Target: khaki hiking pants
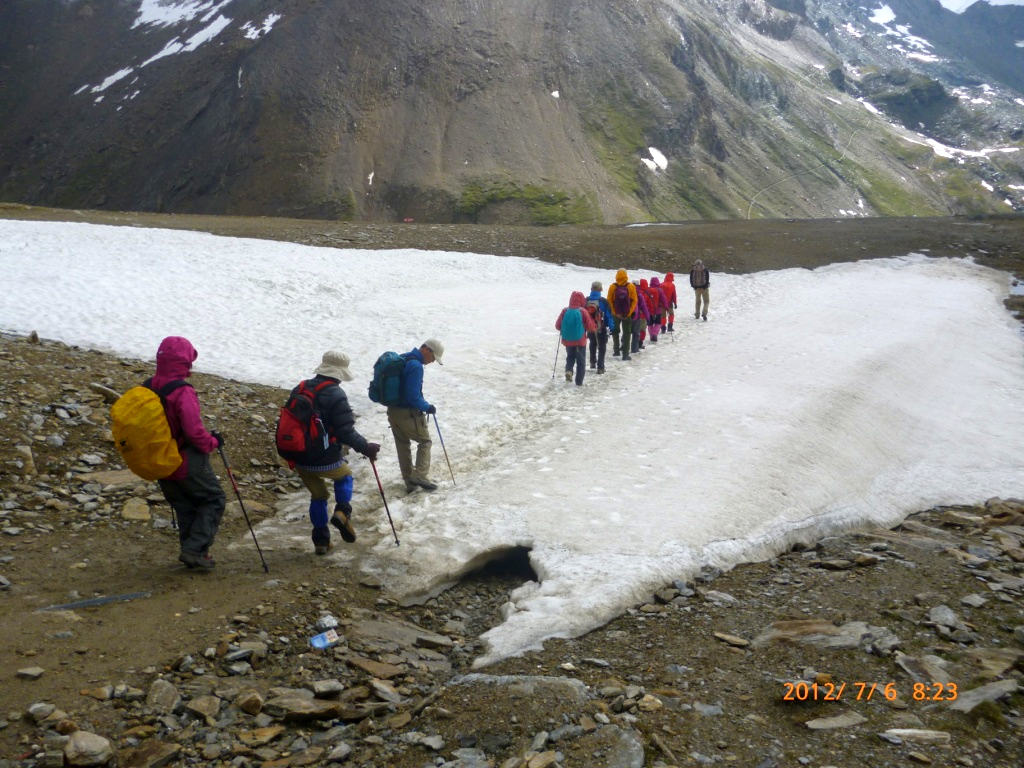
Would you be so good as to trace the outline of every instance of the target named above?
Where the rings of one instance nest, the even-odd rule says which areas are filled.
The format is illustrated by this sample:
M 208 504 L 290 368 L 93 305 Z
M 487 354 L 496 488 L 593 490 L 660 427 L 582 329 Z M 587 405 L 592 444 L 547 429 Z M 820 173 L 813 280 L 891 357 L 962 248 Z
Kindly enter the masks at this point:
M 334 469 L 314 472 L 296 467 L 297 473 L 305 486 L 311 494 L 311 500 L 318 501 L 329 501 L 333 494 L 326 481 L 334 481 L 341 480 L 352 473 L 347 463 L 343 463 L 340 467 Z
M 388 420 L 395 440 L 400 469 L 403 479 L 408 484 L 410 479 L 429 481 L 432 441 L 428 430 L 427 415 L 416 409 L 392 406 L 387 408 Z M 413 466 L 410 442 L 417 442 L 415 466 Z
M 706 317 L 709 306 L 709 288 L 694 288 L 695 298 L 695 316 L 702 316 Z M 703 299 L 703 311 L 701 311 L 701 305 Z

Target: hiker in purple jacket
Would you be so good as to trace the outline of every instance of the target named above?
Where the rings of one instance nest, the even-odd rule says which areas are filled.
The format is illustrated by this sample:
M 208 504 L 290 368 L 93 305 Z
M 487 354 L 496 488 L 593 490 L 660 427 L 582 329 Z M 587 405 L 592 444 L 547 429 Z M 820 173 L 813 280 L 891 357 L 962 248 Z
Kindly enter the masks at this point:
M 164 496 L 176 514 L 179 528 L 180 553 L 178 559 L 188 567 L 209 570 L 216 564 L 209 553 L 222 518 L 226 502 L 226 496 L 212 468 L 209 455 L 224 443 L 219 433 L 207 431 L 201 418 L 199 400 L 191 385 L 178 387 L 164 398 L 164 408 L 172 436 L 177 443 L 182 457 L 182 465 L 167 478 L 158 481 Z M 191 375 L 192 365 L 198 354 L 190 342 L 183 337 L 171 336 L 162 341 L 156 354 L 156 371 L 150 382 L 152 389 L 157 390 L 172 382 L 186 379 Z
M 567 382 L 573 380 L 573 369 L 575 365 L 575 380 L 577 386 L 582 386 L 586 370 L 586 356 L 588 333 L 596 331 L 596 324 L 585 308 L 586 301 L 583 293 L 575 290 L 571 295 L 568 307 L 562 309 L 555 323 L 555 328 L 560 331 L 561 343 L 565 346 L 566 352 L 565 378 Z
M 645 298 L 639 288 L 639 280 L 634 280 L 632 284 L 636 287 L 637 299 L 637 307 L 633 317 L 634 323 L 634 328 L 645 329 L 649 322 L 650 314 Z M 639 332 L 634 332 L 632 339 L 632 352 L 634 354 L 640 350 L 645 348 Z

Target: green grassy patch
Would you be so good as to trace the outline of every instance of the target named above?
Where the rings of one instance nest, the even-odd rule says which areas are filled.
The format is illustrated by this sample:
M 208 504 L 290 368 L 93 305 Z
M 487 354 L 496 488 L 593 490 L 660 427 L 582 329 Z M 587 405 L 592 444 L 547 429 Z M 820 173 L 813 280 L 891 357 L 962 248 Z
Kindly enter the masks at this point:
M 575 195 L 559 189 L 530 184 L 522 184 L 509 180 L 488 180 L 469 183 L 463 188 L 455 210 L 460 215 L 474 222 L 488 206 L 509 201 L 519 202 L 528 210 L 533 224 L 542 225 L 600 223 L 600 215 L 595 201 L 588 195 Z

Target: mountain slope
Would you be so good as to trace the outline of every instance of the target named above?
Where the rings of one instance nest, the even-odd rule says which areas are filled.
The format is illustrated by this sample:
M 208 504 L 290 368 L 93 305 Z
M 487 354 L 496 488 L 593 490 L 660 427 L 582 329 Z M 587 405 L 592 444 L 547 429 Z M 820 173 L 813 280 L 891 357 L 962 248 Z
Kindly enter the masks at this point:
M 874 48 L 842 30 L 874 27 L 862 7 L 782 0 L 778 9 L 758 0 L 622 0 L 594 4 L 575 0 L 380 0 L 151 0 L 93 3 L 82 0 L 11 0 L 0 12 L 0 200 L 69 207 L 310 217 L 521 223 L 606 222 L 760 216 L 925 215 L 978 212 L 1022 207 L 1020 153 L 944 157 L 908 131 L 927 100 L 925 131 L 976 152 L 995 139 L 1019 149 L 1024 101 L 1006 84 L 998 127 L 970 112 L 922 62 L 885 46 Z M 891 117 L 858 102 L 878 96 Z

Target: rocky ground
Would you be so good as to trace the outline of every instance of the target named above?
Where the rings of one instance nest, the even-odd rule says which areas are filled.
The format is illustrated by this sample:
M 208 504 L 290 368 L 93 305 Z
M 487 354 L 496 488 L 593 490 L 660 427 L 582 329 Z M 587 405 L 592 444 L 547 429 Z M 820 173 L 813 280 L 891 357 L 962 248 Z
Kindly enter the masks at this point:
M 253 546 L 217 547 L 218 568 L 204 575 L 180 567 L 168 509 L 156 487 L 123 473 L 109 436 L 107 390 L 122 391 L 151 373 L 151 362 L 117 359 L 97 352 L 7 335 L 0 340 L 0 766 L 119 765 L 297 766 L 628 767 L 725 763 L 759 768 L 926 764 L 1020 768 L 1024 752 L 1024 501 L 980 499 L 977 507 L 923 510 L 892 531 L 854 531 L 768 561 L 671 585 L 598 631 L 474 671 L 479 635 L 498 622 L 508 591 L 532 576 L 524 561 L 509 560 L 478 573 L 424 605 L 401 607 L 383 584 L 337 569 L 308 551 L 267 551 L 268 574 Z M 1021 220 L 890 222 L 888 238 L 879 224 L 790 222 L 687 225 L 669 241 L 666 227 L 598 233 L 566 229 L 436 228 L 311 222 L 260 221 L 190 221 L 195 228 L 330 244 L 413 246 L 531 255 L 607 267 L 640 263 L 685 272 L 687 259 L 710 250 L 712 269 L 742 271 L 919 250 L 969 252 L 1019 276 L 1022 272 Z M 275 499 L 298 485 L 276 461 L 268 436 L 283 390 L 196 374 L 206 419 L 222 431 L 247 512 L 254 524 L 271 513 Z M 107 214 L 7 209 L 2 216 L 112 221 Z M 247 526 L 235 501 L 217 541 L 245 541 Z M 337 621 L 338 644 L 314 651 L 307 640 Z M 184 217 L 124 218 L 119 224 L 180 226 Z M 130 599 L 83 606 L 116 595 Z

